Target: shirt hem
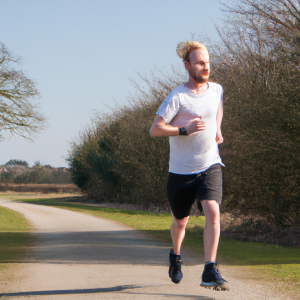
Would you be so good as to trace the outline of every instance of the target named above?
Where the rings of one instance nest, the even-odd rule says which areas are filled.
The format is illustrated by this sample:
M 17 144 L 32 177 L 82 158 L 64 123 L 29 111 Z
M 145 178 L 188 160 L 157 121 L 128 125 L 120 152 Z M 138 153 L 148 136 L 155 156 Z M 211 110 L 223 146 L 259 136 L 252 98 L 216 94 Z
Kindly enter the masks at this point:
M 222 166 L 222 167 L 226 167 L 225 166 L 222 162 L 219 162 L 215 163 L 204 169 L 200 171 L 197 171 L 189 173 L 182 173 L 174 172 L 169 169 L 169 173 L 171 173 L 179 175 L 194 175 L 199 174 L 204 172 L 214 165 L 218 164 Z

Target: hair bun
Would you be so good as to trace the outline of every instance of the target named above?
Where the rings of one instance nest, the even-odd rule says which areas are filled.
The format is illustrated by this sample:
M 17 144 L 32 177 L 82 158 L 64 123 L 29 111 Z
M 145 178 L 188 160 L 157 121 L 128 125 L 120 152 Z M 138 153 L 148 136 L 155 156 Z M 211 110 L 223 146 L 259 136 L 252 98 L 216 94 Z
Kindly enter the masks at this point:
M 178 44 L 176 51 L 179 57 L 183 59 L 189 51 L 191 47 L 191 45 L 190 41 L 187 40 L 186 42 L 182 42 Z
M 200 43 L 197 41 L 193 41 L 191 42 L 187 40 L 188 41 L 179 43 L 176 49 L 176 51 L 179 57 L 183 59 L 183 61 L 189 61 L 189 53 L 190 53 L 194 50 L 199 49 L 203 49 L 207 50 L 206 46 L 201 43 Z

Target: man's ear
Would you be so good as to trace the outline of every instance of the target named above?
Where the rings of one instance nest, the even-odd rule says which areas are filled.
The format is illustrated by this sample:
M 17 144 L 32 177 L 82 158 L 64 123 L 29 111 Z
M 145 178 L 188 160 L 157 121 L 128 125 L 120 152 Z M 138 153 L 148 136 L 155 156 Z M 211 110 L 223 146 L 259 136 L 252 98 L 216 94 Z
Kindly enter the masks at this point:
M 189 62 L 185 61 L 184 60 L 184 65 L 186 70 L 189 71 L 190 66 Z

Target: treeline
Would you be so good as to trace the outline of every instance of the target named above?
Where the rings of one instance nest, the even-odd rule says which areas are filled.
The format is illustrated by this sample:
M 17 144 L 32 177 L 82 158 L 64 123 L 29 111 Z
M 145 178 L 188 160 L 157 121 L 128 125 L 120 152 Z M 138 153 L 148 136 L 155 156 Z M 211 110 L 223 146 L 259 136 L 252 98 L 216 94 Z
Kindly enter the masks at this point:
M 300 67 L 300 0 L 270 0 L 258 1 L 242 0 L 234 7 L 225 7 L 226 11 L 234 16 L 223 30 L 219 30 L 221 43 L 211 45 L 214 76 L 224 87 L 226 96 L 224 125 L 223 129 L 226 140 L 222 152 L 226 166 L 224 170 L 224 192 L 226 209 L 236 211 L 243 214 L 260 215 L 266 217 L 278 226 L 289 226 L 299 224 L 300 220 L 300 156 L 298 150 L 300 146 Z
M 221 155 L 226 166 L 224 170 L 224 200 L 222 209 L 232 213 L 264 218 L 276 226 L 295 226 L 300 224 L 300 156 L 298 152 L 300 145 L 300 87 L 300 13 L 298 0 L 240 0 L 233 7 L 223 6 L 228 17 L 224 26 L 217 28 L 220 39 L 217 44 L 199 37 L 207 46 L 210 52 L 212 74 L 211 80 L 221 83 L 225 89 L 223 132 L 225 142 L 220 148 Z M 185 75 L 173 69 L 172 75 L 164 74 L 143 79 L 148 88 L 137 87 L 137 93 L 129 97 L 127 106 L 117 108 L 110 114 L 99 114 L 94 117 L 91 124 L 81 132 L 78 139 L 73 143 L 68 161 L 72 170 L 72 179 L 74 183 L 92 197 L 101 201 L 115 201 L 160 206 L 167 205 L 165 187 L 168 170 L 169 148 L 167 138 L 153 138 L 149 136 L 149 130 L 154 119 L 156 111 L 171 89 L 185 81 Z
M 42 165 L 39 161 L 35 162 L 34 166 L 30 167 L 26 161 L 20 160 L 10 160 L 4 165 L 0 167 L 0 183 L 11 184 L 71 184 L 71 175 L 70 171 L 65 168 L 55 168 L 49 165 Z
M 114 110 L 112 114 L 97 114 L 93 119 L 92 124 L 81 132 L 78 141 L 74 143 L 70 154 L 69 161 L 72 172 L 72 181 L 91 197 L 100 201 L 113 201 L 139 204 L 148 206 L 152 205 L 162 207 L 167 203 L 165 192 L 165 184 L 168 171 L 168 162 L 169 152 L 168 139 L 156 139 L 150 137 L 149 132 L 156 111 L 159 105 L 168 94 L 179 82 L 184 82 L 179 73 L 177 77 L 171 78 L 166 75 L 161 81 L 152 77 L 153 81 L 145 80 L 151 90 L 148 94 L 137 86 L 137 94 L 128 98 L 128 105 Z

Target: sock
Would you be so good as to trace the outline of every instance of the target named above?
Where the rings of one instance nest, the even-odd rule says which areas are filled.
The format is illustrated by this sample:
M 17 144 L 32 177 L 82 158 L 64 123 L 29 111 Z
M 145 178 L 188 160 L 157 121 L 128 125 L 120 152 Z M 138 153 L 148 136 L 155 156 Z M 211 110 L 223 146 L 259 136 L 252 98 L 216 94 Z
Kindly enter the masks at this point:
M 180 260 L 181 259 L 181 255 L 174 254 L 176 253 L 172 250 L 171 249 L 171 253 L 170 251 L 171 255 L 174 255 L 179 256 Z
M 205 265 L 212 264 L 212 263 L 216 263 L 217 262 L 213 262 L 209 261 L 211 262 L 206 262 Z

